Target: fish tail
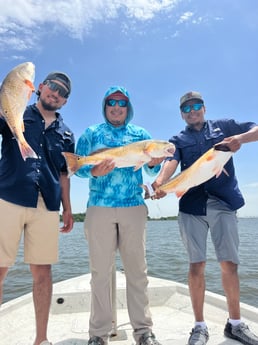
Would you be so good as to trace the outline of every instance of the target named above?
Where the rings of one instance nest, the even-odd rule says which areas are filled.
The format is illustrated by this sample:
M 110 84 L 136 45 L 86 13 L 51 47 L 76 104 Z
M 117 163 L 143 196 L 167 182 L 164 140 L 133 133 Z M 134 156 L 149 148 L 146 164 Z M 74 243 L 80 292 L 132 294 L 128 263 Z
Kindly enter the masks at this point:
M 37 159 L 38 157 L 34 150 L 31 147 L 26 141 L 21 143 L 20 141 L 17 141 L 22 157 L 24 161 L 28 158 L 35 158 Z
M 72 153 L 70 152 L 62 152 L 62 153 L 65 158 L 67 166 L 68 172 L 68 177 L 70 177 L 81 167 L 80 160 L 80 156 Z

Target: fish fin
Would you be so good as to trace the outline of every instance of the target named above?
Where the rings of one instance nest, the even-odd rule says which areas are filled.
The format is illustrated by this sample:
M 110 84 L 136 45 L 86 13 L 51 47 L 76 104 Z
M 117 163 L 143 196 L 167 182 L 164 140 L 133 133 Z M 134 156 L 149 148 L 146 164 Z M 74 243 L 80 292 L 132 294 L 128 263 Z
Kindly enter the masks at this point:
M 139 162 L 135 165 L 134 170 L 135 171 L 139 170 L 146 162 L 143 162 L 141 161 Z
M 28 158 L 33 158 L 38 159 L 38 157 L 34 150 L 30 147 L 30 145 L 26 142 L 21 143 L 21 142 L 17 140 L 18 144 L 22 157 L 24 161 Z
M 176 196 L 179 198 L 183 196 L 187 191 L 188 190 L 182 190 L 184 191 L 179 191 L 175 192 Z
M 80 164 L 80 160 L 81 156 L 75 154 L 70 152 L 62 152 L 62 154 L 65 158 L 67 166 L 68 172 L 68 177 L 71 177 L 82 165 Z
M 226 169 L 224 167 L 222 171 L 226 174 L 226 176 L 230 177 L 229 176 L 229 175 Z
M 154 148 L 155 150 L 155 143 L 151 142 L 149 142 L 144 149 L 143 152 L 149 156 L 150 156 L 150 154 L 153 150 Z
M 26 79 L 25 79 L 24 83 L 28 86 L 29 86 L 29 87 L 33 93 L 35 90 L 35 86 L 34 85 L 30 80 Z
M 214 168 L 214 172 L 217 179 L 221 174 L 223 171 L 229 178 L 229 175 L 225 168 L 221 167 L 223 168 L 215 169 Z

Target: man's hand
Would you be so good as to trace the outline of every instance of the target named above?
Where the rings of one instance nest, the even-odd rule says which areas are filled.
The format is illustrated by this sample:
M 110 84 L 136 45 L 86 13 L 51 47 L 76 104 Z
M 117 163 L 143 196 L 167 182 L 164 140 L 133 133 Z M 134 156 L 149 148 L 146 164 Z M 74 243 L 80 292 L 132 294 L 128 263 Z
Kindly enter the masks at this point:
M 69 213 L 68 211 L 64 211 L 63 214 L 63 225 L 60 229 L 60 232 L 65 233 L 67 233 L 71 231 L 73 227 L 74 222 L 72 214 L 69 210 Z
M 152 184 L 152 187 L 155 192 L 155 195 L 152 196 L 151 199 L 159 199 L 164 197 L 168 194 L 167 193 L 161 190 L 159 190 L 160 185 L 156 182 L 158 181 L 154 181 Z
M 112 159 L 107 159 L 96 165 L 91 169 L 91 173 L 94 177 L 103 176 L 107 174 L 112 171 L 115 167 L 115 164 Z
M 230 137 L 224 138 L 225 139 L 217 144 L 218 145 L 224 145 L 228 147 L 229 149 L 229 151 L 234 152 L 238 151 L 240 148 L 242 143 L 239 135 L 235 135 Z M 216 148 L 216 145 L 215 146 Z

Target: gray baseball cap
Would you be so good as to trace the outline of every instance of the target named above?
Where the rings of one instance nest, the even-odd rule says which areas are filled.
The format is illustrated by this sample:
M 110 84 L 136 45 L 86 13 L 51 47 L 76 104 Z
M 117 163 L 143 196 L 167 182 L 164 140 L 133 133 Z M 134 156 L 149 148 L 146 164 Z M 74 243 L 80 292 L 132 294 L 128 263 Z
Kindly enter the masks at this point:
M 183 95 L 180 99 L 180 107 L 186 102 L 190 100 L 198 100 L 202 102 L 203 104 L 204 102 L 204 101 L 201 94 L 199 92 L 195 91 L 190 91 Z
M 44 83 L 47 80 L 55 80 L 59 81 L 66 87 L 68 91 L 68 96 L 71 92 L 71 81 L 67 74 L 58 71 L 54 71 L 54 72 L 49 73 L 45 79 L 44 78 Z

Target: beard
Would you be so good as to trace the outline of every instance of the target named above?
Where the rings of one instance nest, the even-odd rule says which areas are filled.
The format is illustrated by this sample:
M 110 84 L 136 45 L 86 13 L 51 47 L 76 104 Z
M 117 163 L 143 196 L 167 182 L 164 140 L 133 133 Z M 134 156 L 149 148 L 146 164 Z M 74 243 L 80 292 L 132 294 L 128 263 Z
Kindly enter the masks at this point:
M 55 111 L 59 109 L 60 109 L 60 107 L 49 104 L 44 101 L 45 100 L 40 99 L 41 104 L 44 110 L 49 111 Z

